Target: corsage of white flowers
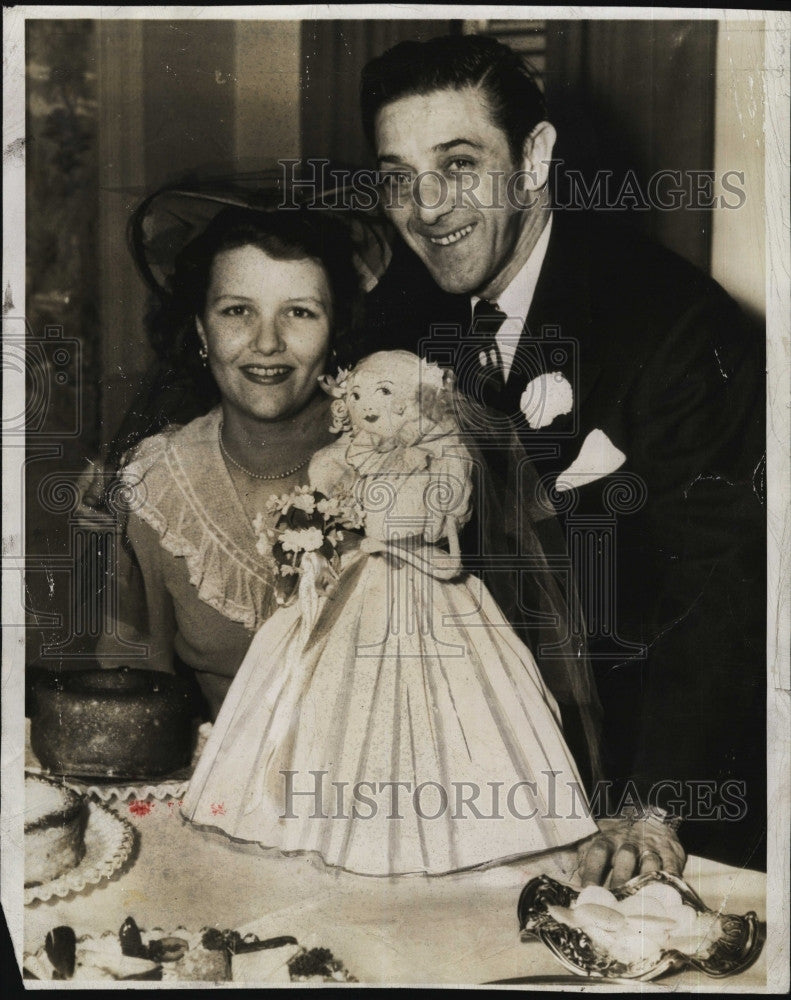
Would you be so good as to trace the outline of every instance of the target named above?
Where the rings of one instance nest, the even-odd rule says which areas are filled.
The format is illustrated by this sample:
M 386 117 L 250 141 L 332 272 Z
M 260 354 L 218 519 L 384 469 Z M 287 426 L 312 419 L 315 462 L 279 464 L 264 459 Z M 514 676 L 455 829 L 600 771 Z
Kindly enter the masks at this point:
M 537 430 L 548 426 L 559 416 L 571 413 L 573 408 L 573 393 L 571 385 L 561 372 L 555 371 L 535 377 L 527 385 L 520 399 L 520 409 L 531 429 Z
M 339 567 L 339 547 L 344 538 L 344 531 L 360 531 L 364 523 L 364 512 L 350 492 L 339 492 L 328 497 L 308 486 L 301 486 L 286 494 L 272 496 L 265 506 L 268 517 L 276 516 L 275 526 L 269 528 L 266 515 L 258 514 L 253 523 L 258 537 L 256 547 L 260 555 L 273 559 L 278 573 L 275 584 L 275 592 L 278 603 L 287 604 L 296 597 L 297 579 L 302 575 L 305 565 L 309 568 L 311 578 L 325 586 L 328 580 L 337 579 Z

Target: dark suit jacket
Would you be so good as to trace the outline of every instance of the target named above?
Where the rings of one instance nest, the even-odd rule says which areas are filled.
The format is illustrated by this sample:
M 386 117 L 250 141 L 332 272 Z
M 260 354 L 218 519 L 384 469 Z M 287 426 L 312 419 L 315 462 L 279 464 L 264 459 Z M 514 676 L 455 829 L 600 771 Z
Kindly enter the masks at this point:
M 765 817 L 765 653 L 764 366 L 762 337 L 749 329 L 736 306 L 717 284 L 676 256 L 603 217 L 556 212 L 549 246 L 514 364 L 497 406 L 512 415 L 530 455 L 548 481 L 569 467 L 589 433 L 599 429 L 626 458 L 619 470 L 558 497 L 580 592 L 602 702 L 610 776 L 620 782 L 633 778 L 642 800 L 661 781 L 684 782 L 681 789 L 666 786 L 657 801 L 691 817 L 683 837 L 688 849 L 739 863 L 760 864 Z M 400 245 L 386 274 L 368 297 L 368 333 L 372 349 L 401 347 L 449 363 L 455 341 L 469 333 L 469 298 L 442 293 L 411 251 Z M 525 384 L 542 372 L 561 372 L 573 388 L 574 411 L 532 431 L 519 408 Z

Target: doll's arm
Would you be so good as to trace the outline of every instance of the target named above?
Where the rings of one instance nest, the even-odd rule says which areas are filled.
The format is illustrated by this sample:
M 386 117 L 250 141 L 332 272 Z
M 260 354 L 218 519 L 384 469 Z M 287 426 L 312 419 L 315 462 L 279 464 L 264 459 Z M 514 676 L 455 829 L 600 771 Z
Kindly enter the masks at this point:
M 432 573 L 440 579 L 454 579 L 462 570 L 462 561 L 459 540 L 459 528 L 469 520 L 471 489 L 470 463 L 465 449 L 462 453 L 458 454 L 454 451 L 433 461 L 431 482 L 424 494 L 426 513 L 424 537 L 428 543 L 434 545 L 446 538 L 448 547 L 447 554 L 437 555 Z
M 462 563 L 457 524 L 456 519 L 451 517 L 446 519 L 446 535 L 448 542 L 449 552 L 448 569 L 451 576 L 455 576 L 461 571 Z
M 469 521 L 472 489 L 471 476 L 471 461 L 465 449 L 444 454 L 432 463 L 432 482 L 424 495 L 427 511 L 427 519 L 424 534 L 427 542 L 434 544 L 443 538 L 447 538 L 449 545 L 458 545 L 458 529 Z

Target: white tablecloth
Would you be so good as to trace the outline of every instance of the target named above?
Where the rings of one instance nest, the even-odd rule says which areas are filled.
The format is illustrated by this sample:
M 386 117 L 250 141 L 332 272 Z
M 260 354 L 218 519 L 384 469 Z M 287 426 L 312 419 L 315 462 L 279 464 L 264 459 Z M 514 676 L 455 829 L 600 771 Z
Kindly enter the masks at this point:
M 25 951 L 39 949 L 51 927 L 69 923 L 78 935 L 117 931 L 127 916 L 132 915 L 140 927 L 172 930 L 181 925 L 192 931 L 206 925 L 234 929 L 254 929 L 261 937 L 293 934 L 304 946 L 328 946 L 361 982 L 403 984 L 476 984 L 519 976 L 562 974 L 566 972 L 540 942 L 520 943 L 516 911 L 520 891 L 528 880 L 542 872 L 567 882 L 573 869 L 573 854 L 562 852 L 483 871 L 431 878 L 420 876 L 383 879 L 358 876 L 319 867 L 306 858 L 263 857 L 257 849 L 237 846 L 214 835 L 200 832 L 182 821 L 175 801 L 155 801 L 147 815 L 135 815 L 128 802 L 113 802 L 110 808 L 131 821 L 138 835 L 137 849 L 124 868 L 112 878 L 71 897 L 33 903 L 25 908 Z M 683 877 L 710 907 L 738 914 L 752 909 L 764 920 L 766 876 L 755 871 L 735 869 L 704 859 L 690 858 Z M 766 966 L 763 954 L 754 966 L 737 977 L 717 981 L 695 972 L 683 972 L 660 981 L 669 989 L 746 992 L 766 985 Z

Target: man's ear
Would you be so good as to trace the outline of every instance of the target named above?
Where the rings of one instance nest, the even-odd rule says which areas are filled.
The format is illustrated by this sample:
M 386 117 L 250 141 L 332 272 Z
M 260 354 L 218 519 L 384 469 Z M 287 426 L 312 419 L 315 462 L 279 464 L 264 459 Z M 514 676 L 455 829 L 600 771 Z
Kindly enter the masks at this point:
M 524 141 L 522 168 L 525 172 L 524 185 L 527 190 L 538 190 L 546 184 L 548 180 L 554 146 L 557 136 L 554 127 L 547 121 L 541 121 L 535 127 Z

